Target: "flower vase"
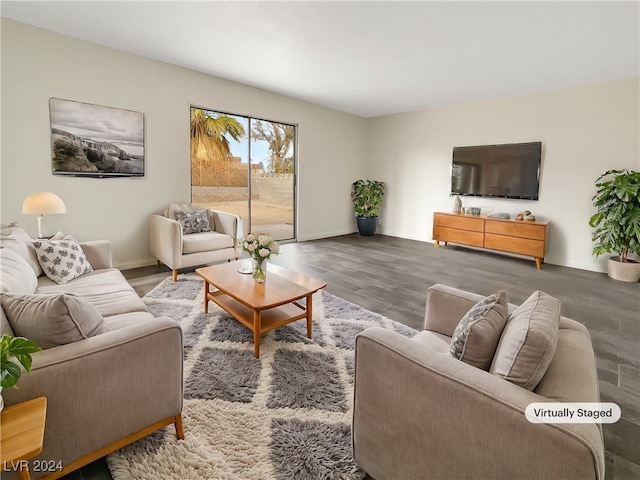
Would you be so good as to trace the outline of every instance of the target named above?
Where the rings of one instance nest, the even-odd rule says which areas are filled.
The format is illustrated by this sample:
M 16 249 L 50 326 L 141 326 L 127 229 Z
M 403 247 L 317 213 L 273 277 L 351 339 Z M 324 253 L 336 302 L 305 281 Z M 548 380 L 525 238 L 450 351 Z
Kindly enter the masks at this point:
M 254 280 L 259 283 L 264 283 L 266 279 L 267 273 L 267 263 L 268 263 L 266 259 L 261 259 L 259 260 L 253 259 L 253 270 L 252 275 Z

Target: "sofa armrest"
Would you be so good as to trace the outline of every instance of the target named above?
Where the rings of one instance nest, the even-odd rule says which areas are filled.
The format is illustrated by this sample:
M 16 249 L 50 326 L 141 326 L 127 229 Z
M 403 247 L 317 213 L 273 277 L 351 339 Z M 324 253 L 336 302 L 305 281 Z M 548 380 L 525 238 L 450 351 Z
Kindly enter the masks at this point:
M 215 231 L 231 236 L 234 240 L 234 246 L 237 248 L 239 241 L 244 235 L 243 222 L 241 217 L 237 215 L 217 210 L 209 209 L 209 214 L 214 219 Z
M 80 245 L 87 259 L 94 270 L 113 268 L 112 257 L 112 243 L 107 240 L 96 240 L 92 241 L 80 242 Z
M 547 401 L 543 397 L 391 331 L 374 326 L 356 336 L 353 424 L 352 432 L 354 457 L 359 465 L 374 478 L 490 478 L 589 478 L 602 479 L 604 475 L 604 451 L 600 430 L 596 424 L 533 424 L 527 421 L 524 411 L 529 403 Z
M 434 331 L 448 336 L 452 336 L 455 329 L 462 317 L 479 301 L 484 297 L 480 295 L 470 292 L 439 284 L 435 284 L 428 289 L 426 295 L 426 305 L 424 323 L 424 329 Z
M 160 317 L 73 343 L 33 353 L 32 372 L 20 377 L 19 389 L 3 389 L 5 404 L 10 405 L 41 396 L 47 397 L 48 406 L 43 452 L 36 458 L 61 460 L 65 466 L 78 459 L 159 421 L 178 414 L 182 411 L 183 361 L 183 343 L 181 326 L 169 317 Z
M 182 227 L 178 221 L 159 215 L 155 214 L 150 216 L 150 249 L 152 256 L 173 269 L 178 269 L 182 267 Z

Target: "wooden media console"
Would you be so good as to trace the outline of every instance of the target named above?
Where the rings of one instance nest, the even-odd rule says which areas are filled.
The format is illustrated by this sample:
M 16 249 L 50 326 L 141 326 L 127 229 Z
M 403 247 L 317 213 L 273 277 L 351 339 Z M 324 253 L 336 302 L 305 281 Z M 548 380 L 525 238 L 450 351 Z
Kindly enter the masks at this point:
M 435 212 L 433 220 L 433 234 L 434 246 L 438 246 L 441 242 L 458 244 L 534 257 L 538 269 L 540 269 L 545 257 L 548 221 L 524 221 L 507 219 L 489 218 L 485 216 L 476 216 L 439 212 Z

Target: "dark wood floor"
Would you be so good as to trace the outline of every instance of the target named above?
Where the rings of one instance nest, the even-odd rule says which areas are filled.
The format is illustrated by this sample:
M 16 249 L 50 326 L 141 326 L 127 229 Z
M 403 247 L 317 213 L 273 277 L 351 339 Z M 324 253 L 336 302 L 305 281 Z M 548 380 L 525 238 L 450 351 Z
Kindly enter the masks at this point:
M 546 264 L 538 271 L 533 260 L 452 246 L 434 248 L 432 244 L 385 236 L 364 237 L 354 234 L 326 239 L 282 245 L 280 255 L 273 258 L 273 262 L 326 281 L 326 291 L 417 329 L 421 327 L 424 311 L 426 289 L 437 282 L 485 295 L 501 289 L 507 290 L 510 303 L 520 304 L 535 290 L 542 290 L 560 299 L 563 314 L 585 324 L 590 331 L 596 356 L 602 401 L 618 403 L 622 411 L 622 419 L 615 424 L 604 425 L 607 480 L 640 479 L 640 285 L 614 281 L 604 274 Z M 141 295 L 170 274 L 166 267 L 147 267 L 123 272 Z

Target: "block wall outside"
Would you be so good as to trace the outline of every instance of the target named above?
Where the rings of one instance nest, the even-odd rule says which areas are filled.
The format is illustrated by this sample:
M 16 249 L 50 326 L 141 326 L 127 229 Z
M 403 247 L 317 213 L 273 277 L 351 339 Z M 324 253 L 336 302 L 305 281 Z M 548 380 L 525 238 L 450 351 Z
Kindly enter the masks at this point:
M 268 203 L 293 207 L 293 174 L 274 174 L 256 173 L 252 175 L 252 200 L 259 200 L 263 202 Z M 214 203 L 222 201 L 246 201 L 248 196 L 246 187 L 229 187 L 195 186 L 192 186 L 192 202 L 197 203 Z

